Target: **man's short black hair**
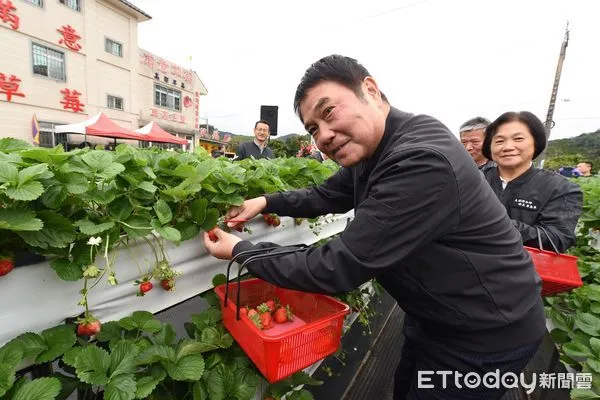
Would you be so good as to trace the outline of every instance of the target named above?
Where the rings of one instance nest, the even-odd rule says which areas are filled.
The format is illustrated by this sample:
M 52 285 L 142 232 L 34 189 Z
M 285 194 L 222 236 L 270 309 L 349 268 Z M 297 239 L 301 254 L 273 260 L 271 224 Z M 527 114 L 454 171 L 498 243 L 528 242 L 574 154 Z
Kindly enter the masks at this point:
M 547 141 L 545 133 L 545 127 L 541 120 L 532 113 L 527 111 L 523 111 L 519 112 L 506 112 L 499 117 L 486 128 L 486 132 L 482 148 L 483 155 L 488 159 L 492 159 L 491 154 L 491 142 L 493 137 L 497 133 L 498 127 L 508 122 L 518 121 L 526 125 L 534 139 L 535 147 L 533 158 L 534 159 L 545 149 Z
M 269 128 L 270 130 L 270 127 L 268 122 L 264 120 L 260 120 L 256 122 L 255 125 L 254 129 L 256 129 L 257 125 L 261 123 L 267 125 Z
M 300 113 L 300 104 L 306 96 L 306 92 L 317 85 L 322 82 L 331 81 L 342 85 L 351 90 L 360 98 L 364 97 L 361 86 L 364 78 L 371 76 L 368 70 L 355 59 L 348 57 L 334 54 L 320 59 L 314 63 L 307 69 L 298 86 L 295 94 L 294 103 L 294 109 L 297 115 L 303 120 L 303 118 Z M 387 97 L 381 92 L 382 99 L 388 103 Z

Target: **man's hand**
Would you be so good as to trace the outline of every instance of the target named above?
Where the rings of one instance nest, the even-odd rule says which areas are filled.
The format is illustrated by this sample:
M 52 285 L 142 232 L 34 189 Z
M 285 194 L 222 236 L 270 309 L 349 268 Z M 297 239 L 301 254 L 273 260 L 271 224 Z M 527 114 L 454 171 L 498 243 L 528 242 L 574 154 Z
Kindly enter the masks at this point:
M 242 240 L 235 235 L 225 232 L 217 227 L 215 227 L 212 231 L 217 238 L 217 241 L 212 241 L 207 231 L 203 233 L 205 247 L 210 254 L 219 259 L 228 260 L 232 259 L 232 253 L 234 246 Z
M 251 220 L 260 213 L 261 213 L 266 206 L 266 197 L 262 196 L 245 201 L 241 206 L 233 207 L 227 212 L 226 217 L 226 221 L 231 219 L 234 221 L 226 223 L 229 228 L 235 228 L 236 226 L 241 225 L 247 220 Z

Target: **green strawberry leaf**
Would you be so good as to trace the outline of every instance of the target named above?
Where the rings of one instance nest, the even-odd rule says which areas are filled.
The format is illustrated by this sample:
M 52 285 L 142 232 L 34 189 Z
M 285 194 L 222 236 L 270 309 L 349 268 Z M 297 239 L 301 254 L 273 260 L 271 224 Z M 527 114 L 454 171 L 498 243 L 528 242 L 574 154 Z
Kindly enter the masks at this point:
M 60 207 L 64 200 L 68 197 L 68 193 L 64 186 L 60 185 L 52 185 L 54 186 L 47 187 L 41 198 L 42 203 L 47 207 L 52 209 L 56 209 Z
M 148 181 L 142 181 L 138 186 L 138 188 L 146 191 L 150 193 L 155 193 L 158 188 L 152 183 Z
M 134 400 L 136 393 L 136 383 L 135 379 L 133 375 L 119 375 L 109 380 L 105 387 L 104 398 L 106 400 Z
M 45 330 L 40 334 L 46 343 L 47 349 L 37 356 L 36 362 L 39 363 L 49 362 L 61 356 L 77 342 L 77 338 L 72 325 L 62 325 Z
M 44 188 L 41 182 L 37 181 L 29 181 L 14 187 L 9 187 L 5 189 L 5 194 L 10 198 L 14 200 L 25 201 L 29 201 L 34 200 L 40 197 L 44 192 Z
M 33 146 L 29 143 L 25 141 L 18 139 L 8 137 L 0 139 L 0 152 L 9 153 L 25 150 L 32 148 Z
M 122 226 L 125 232 L 131 237 L 144 237 L 152 232 L 152 228 L 150 224 L 150 219 L 137 215 L 132 215 L 123 222 L 125 222 Z
M 177 381 L 196 381 L 200 379 L 204 372 L 204 360 L 201 354 L 192 354 L 179 359 L 175 362 L 168 362 L 166 366 L 168 375 L 173 379 Z
M 4 363 L 0 363 L 0 398 L 2 398 L 7 391 L 12 387 L 15 380 L 16 367 L 12 365 Z
M 164 227 L 160 227 L 156 228 L 157 232 L 165 239 L 172 242 L 177 242 L 181 241 L 181 233 L 176 229 L 172 227 L 162 226 Z
M 148 397 L 154 390 L 157 386 L 163 379 L 158 380 L 151 376 L 145 376 L 137 380 L 137 388 L 135 397 L 139 399 L 144 399 Z
M 130 331 L 136 329 L 142 331 L 151 333 L 155 333 L 161 330 L 162 325 L 160 321 L 155 318 L 152 313 L 145 311 L 135 311 L 131 316 L 123 318 L 119 321 L 119 325 L 124 329 Z
M 36 164 L 26 168 L 20 170 L 18 174 L 18 178 L 19 186 L 24 184 L 35 179 L 47 179 L 51 178 L 54 174 L 48 170 L 48 165 L 44 163 Z
M 83 348 L 83 349 L 77 357 L 75 362 L 75 366 L 78 378 L 83 382 L 93 385 L 105 385 L 109 382 L 108 373 L 111 363 L 111 358 L 107 351 L 94 345 L 90 345 Z
M 155 212 L 160 221 L 162 225 L 166 224 L 172 220 L 173 216 L 172 211 L 167 202 L 161 199 L 157 201 L 153 208 L 154 208 Z
M 83 273 L 81 265 L 75 263 L 63 258 L 58 258 L 50 261 L 50 266 L 56 273 L 60 279 L 67 281 L 77 281 L 83 277 Z
M 66 364 L 74 368 L 75 368 L 76 359 L 80 354 L 83 349 L 83 347 L 72 347 L 72 348 L 66 351 L 62 358 L 62 361 Z
M 47 345 L 43 338 L 39 335 L 31 332 L 27 332 L 20 335 L 11 341 L 9 344 L 18 348 L 22 351 L 24 359 L 33 358 L 37 358 L 39 354 L 47 349 Z
M 153 345 L 141 353 L 137 358 L 138 363 L 141 365 L 145 365 L 154 363 L 160 361 L 174 361 L 176 358 L 174 349 L 168 346 L 162 345 Z
M 102 171 L 104 168 L 112 163 L 112 157 L 110 153 L 102 150 L 93 150 L 83 155 L 82 154 L 81 158 L 89 167 L 97 171 Z
M 204 198 L 198 199 L 192 202 L 190 209 L 191 214 L 193 219 L 197 224 L 202 225 L 206 218 L 207 209 L 208 205 L 208 200 Z
M 219 213 L 217 209 L 213 208 L 209 208 L 206 213 L 206 217 L 204 221 L 200 226 L 204 231 L 208 231 L 214 228 L 217 223 L 219 217 Z
M 42 230 L 33 232 L 20 232 L 18 233 L 29 245 L 45 249 L 49 247 L 58 248 L 64 248 L 71 244 L 76 238 L 76 233 L 72 224 L 68 219 L 57 213 L 49 211 L 40 211 L 37 216 L 42 220 L 44 225 Z
M 590 335 L 595 336 L 600 336 L 600 318 L 592 314 L 586 313 L 578 313 L 575 317 L 575 325 L 584 332 Z
M 61 386 L 60 382 L 57 378 L 49 377 L 41 377 L 43 378 L 38 378 L 26 383 L 17 390 L 13 395 L 13 400 L 53 400 L 60 392 Z
M 95 223 L 86 218 L 84 219 L 80 219 L 73 224 L 78 227 L 82 234 L 90 236 L 94 236 L 113 228 L 116 224 L 112 221 L 106 222 L 98 224 Z
M 0 183 L 8 183 L 12 186 L 17 186 L 19 177 L 19 173 L 17 167 L 12 164 L 3 161 L 0 165 Z
M 597 394 L 591 390 L 578 389 L 574 389 L 570 391 L 570 399 L 573 400 L 589 400 L 600 399 L 600 395 Z
M 136 358 L 140 351 L 138 347 L 133 342 L 121 341 L 112 349 L 111 356 L 111 365 L 110 369 L 111 373 L 111 378 L 118 375 L 129 374 L 135 373 L 137 367 Z
M 23 358 L 23 351 L 18 344 L 12 343 L 13 344 L 8 344 L 0 348 L 0 364 L 4 363 L 5 364 L 12 365 L 16 367 L 20 363 Z
M 34 213 L 27 210 L 8 208 L 0 208 L 0 229 L 3 229 L 15 231 L 38 231 L 42 229 L 44 225 L 42 221 L 38 218 L 36 218 Z

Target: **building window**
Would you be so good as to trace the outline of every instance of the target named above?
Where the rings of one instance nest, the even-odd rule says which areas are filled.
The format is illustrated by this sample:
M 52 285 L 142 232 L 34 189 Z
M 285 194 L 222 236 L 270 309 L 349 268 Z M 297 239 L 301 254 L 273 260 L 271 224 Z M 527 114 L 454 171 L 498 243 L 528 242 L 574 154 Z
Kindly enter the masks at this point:
M 80 11 L 80 0 L 59 0 L 59 2 L 76 11 Z
M 58 124 L 47 122 L 39 121 L 39 146 L 44 147 L 51 148 L 55 146 L 54 129 Z
M 173 110 L 180 111 L 181 109 L 180 102 L 181 96 L 181 92 L 177 90 L 170 89 L 159 85 L 155 85 L 155 105 L 168 108 Z
M 114 109 L 123 110 L 123 99 L 119 97 L 108 95 L 107 98 L 107 107 L 110 108 Z
M 32 47 L 33 61 L 33 70 L 34 74 L 43 76 L 62 81 L 66 81 L 64 53 L 34 43 Z
M 122 57 L 123 56 L 122 49 L 122 44 L 107 38 L 105 40 L 105 51 L 116 56 Z
M 42 0 L 24 0 L 40 7 L 43 7 L 43 3 Z

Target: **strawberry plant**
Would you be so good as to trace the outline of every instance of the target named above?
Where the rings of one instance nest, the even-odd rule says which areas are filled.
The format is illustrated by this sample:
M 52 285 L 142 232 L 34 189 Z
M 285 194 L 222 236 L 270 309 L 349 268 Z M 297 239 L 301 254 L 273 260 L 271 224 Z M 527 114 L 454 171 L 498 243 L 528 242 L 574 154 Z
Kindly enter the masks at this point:
M 119 144 L 114 152 L 86 148 L 65 152 L 62 147 L 40 148 L 12 138 L 0 139 L 0 255 L 23 250 L 51 258 L 50 264 L 59 278 L 68 281 L 83 281 L 82 298 L 79 304 L 85 308 L 84 318 L 89 319 L 88 294 L 104 278 L 111 285 L 118 285 L 118 272 L 114 266 L 115 250 L 143 240 L 154 253 L 156 262 L 139 273 L 148 279 L 139 282 L 138 295 L 152 295 L 148 292 L 153 279 L 165 290 L 172 290 L 179 273 L 170 267 L 162 244 L 164 240 L 176 243 L 196 237 L 200 231 L 210 232 L 222 219 L 231 206 L 240 205 L 244 199 L 268 193 L 320 184 L 338 168 L 335 164 L 302 159 L 248 160 L 233 162 L 225 158 L 214 159 L 202 148 L 193 153 L 168 152 L 154 148 L 144 149 Z M 0 276 L 9 273 L 13 266 L 8 257 L 0 261 Z M 280 222 L 276 216 L 273 226 Z
M 584 193 L 584 202 L 583 213 L 580 219 L 577 234 L 577 242 L 575 247 L 571 248 L 568 252 L 578 257 L 578 266 L 584 285 L 572 291 L 544 298 L 545 304 L 546 316 L 551 320 L 554 327 L 550 333 L 560 353 L 560 359 L 564 364 L 578 372 L 591 374 L 592 379 L 588 387 L 578 387 L 572 390 L 571 395 L 572 399 L 600 399 L 600 248 L 597 241 L 597 232 L 600 228 L 600 178 L 587 178 L 585 179 L 574 179 L 573 181 L 581 186 Z

